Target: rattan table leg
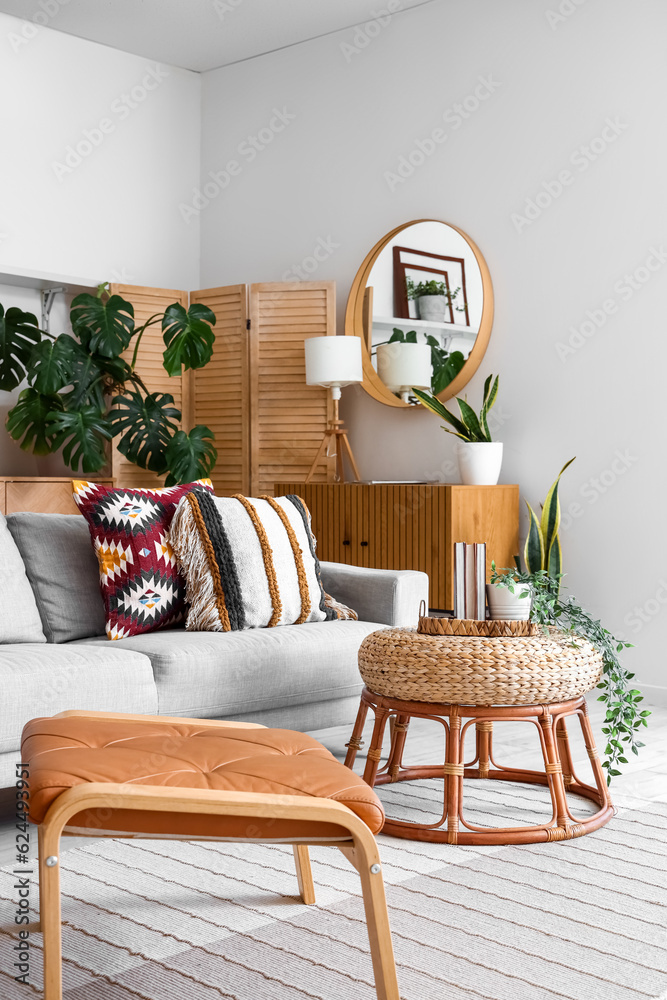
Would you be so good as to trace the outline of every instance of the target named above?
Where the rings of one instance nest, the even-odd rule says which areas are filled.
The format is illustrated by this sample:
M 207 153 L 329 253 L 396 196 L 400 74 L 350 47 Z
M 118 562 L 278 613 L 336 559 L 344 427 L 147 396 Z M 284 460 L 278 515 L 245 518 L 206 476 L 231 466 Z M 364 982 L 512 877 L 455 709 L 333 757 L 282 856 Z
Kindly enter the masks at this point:
M 479 777 L 482 778 L 488 778 L 490 763 L 492 734 L 493 730 L 493 722 L 489 720 L 476 721 L 476 747 Z
M 371 742 L 367 755 L 367 760 L 363 777 L 365 782 L 373 788 L 379 765 L 382 754 L 382 750 L 384 731 L 389 712 L 387 709 L 383 708 L 374 707 L 375 715 L 375 720 Z
M 402 765 L 402 761 L 406 739 L 410 721 L 410 717 L 406 715 L 391 716 L 392 729 L 391 738 L 391 747 L 386 769 L 390 776 L 392 782 L 397 780 L 398 775 Z
M 553 724 L 553 717 L 550 713 L 548 707 L 543 705 L 539 720 L 544 739 L 544 751 L 545 769 L 553 805 L 556 816 L 556 826 L 562 830 L 564 838 L 568 836 L 569 819 L 562 768 L 558 753 Z M 550 839 L 560 839 L 555 832 L 550 834 Z
M 447 741 L 446 760 L 444 767 L 445 798 L 447 806 L 447 827 L 448 843 L 455 845 L 458 841 L 459 815 L 461 796 L 461 788 L 464 768 L 461 752 L 461 718 L 458 705 L 451 705 L 449 716 L 449 731 Z
M 600 796 L 600 805 L 606 804 L 615 811 L 604 774 L 595 742 L 586 704 L 584 703 L 581 710 L 578 714 L 584 740 L 592 768 L 596 786 Z
M 556 733 L 558 754 L 563 770 L 563 780 L 566 788 L 570 786 L 575 779 L 573 762 L 571 752 L 570 744 L 565 719 L 561 716 L 556 723 Z
M 365 724 L 369 706 L 368 702 L 362 696 L 352 734 L 350 740 L 346 745 L 348 751 L 345 760 L 345 766 L 351 769 L 353 768 L 358 750 L 364 745 L 361 737 Z

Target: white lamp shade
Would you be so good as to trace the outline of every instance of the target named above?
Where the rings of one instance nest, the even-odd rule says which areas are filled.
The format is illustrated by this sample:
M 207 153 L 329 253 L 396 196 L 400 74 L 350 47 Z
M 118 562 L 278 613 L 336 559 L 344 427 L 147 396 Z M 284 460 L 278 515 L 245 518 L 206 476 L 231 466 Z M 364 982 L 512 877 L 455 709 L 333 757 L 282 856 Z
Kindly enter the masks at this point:
M 377 346 L 377 368 L 379 377 L 392 392 L 408 392 L 412 387 L 430 389 L 432 376 L 431 351 L 429 345 L 399 342 Z
M 310 385 L 322 385 L 328 387 L 340 387 L 363 381 L 361 342 L 360 338 L 355 336 L 323 336 L 310 338 L 305 341 L 306 383 Z

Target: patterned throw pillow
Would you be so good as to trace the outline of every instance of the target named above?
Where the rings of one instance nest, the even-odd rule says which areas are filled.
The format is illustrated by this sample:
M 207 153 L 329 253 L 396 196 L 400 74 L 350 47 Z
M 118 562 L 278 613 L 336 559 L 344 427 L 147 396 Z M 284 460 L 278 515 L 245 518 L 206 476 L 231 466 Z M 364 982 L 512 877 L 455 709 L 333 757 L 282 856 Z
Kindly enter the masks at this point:
M 196 487 L 202 492 L 213 489 L 211 481 L 207 479 L 192 483 L 163 489 L 132 489 L 114 488 L 79 480 L 72 481 L 74 499 L 88 523 L 100 570 L 100 584 L 106 609 L 106 633 L 109 639 L 115 640 L 176 624 L 185 617 L 185 581 L 179 571 L 169 537 L 169 528 L 178 503 L 187 493 Z
M 356 617 L 353 611 L 332 601 L 323 591 L 308 508 L 298 496 L 249 498 L 241 496 L 220 498 L 196 489 L 180 500 L 170 531 L 171 541 L 187 581 L 187 599 L 190 606 L 186 626 L 187 630 L 228 631 Z

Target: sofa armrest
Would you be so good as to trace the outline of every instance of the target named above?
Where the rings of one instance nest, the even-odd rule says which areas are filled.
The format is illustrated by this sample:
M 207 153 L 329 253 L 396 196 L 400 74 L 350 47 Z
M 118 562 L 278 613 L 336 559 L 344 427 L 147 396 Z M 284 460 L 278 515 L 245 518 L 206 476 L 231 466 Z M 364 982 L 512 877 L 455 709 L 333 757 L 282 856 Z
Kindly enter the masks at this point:
M 417 625 L 420 602 L 424 600 L 428 608 L 429 577 L 426 573 L 418 571 L 405 571 L 368 568 L 330 562 L 320 562 L 321 576 L 325 591 L 357 612 L 360 620 L 393 626 L 413 627 Z

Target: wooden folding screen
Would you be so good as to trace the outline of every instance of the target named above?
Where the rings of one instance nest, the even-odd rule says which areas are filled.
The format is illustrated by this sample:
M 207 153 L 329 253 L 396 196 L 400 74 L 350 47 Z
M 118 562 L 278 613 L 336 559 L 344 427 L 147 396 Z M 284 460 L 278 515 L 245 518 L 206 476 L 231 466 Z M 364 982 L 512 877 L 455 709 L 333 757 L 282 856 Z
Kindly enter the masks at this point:
M 158 323 L 147 330 L 141 341 L 137 359 L 137 371 L 150 391 L 169 393 L 174 397 L 174 406 L 182 412 L 182 420 L 179 425 L 188 431 L 192 425 L 192 411 L 191 380 L 188 373 L 184 376 L 169 377 L 161 362 L 165 347 L 162 337 L 161 325 Z M 110 284 L 111 294 L 118 294 L 134 305 L 135 325 L 139 326 L 156 313 L 162 313 L 172 302 L 178 302 L 188 308 L 188 292 L 184 291 L 116 284 Z M 111 473 L 117 485 L 125 487 L 139 487 L 158 488 L 163 485 L 164 478 L 135 466 L 120 454 L 114 446 L 111 458 Z M 135 345 L 134 339 L 124 357 L 131 362 Z
M 306 386 L 305 379 L 304 341 L 309 337 L 335 334 L 335 286 L 333 282 L 255 283 L 250 288 L 250 331 L 251 495 L 273 494 L 275 483 L 301 481 L 308 473 L 332 414 L 331 394 L 320 386 Z M 334 457 L 323 460 L 314 478 L 317 483 L 333 478 Z

